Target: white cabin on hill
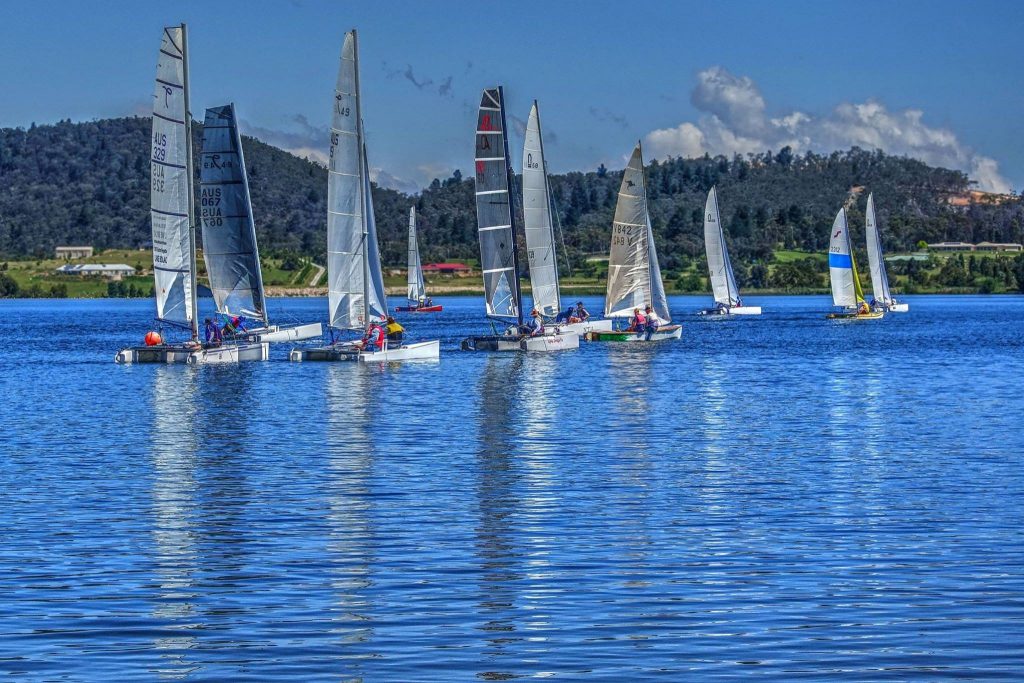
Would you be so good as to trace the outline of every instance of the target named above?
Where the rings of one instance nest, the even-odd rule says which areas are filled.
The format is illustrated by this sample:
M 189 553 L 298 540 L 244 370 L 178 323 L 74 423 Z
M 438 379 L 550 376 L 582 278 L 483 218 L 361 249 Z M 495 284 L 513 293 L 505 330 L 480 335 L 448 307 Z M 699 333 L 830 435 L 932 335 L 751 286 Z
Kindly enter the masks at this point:
M 90 276 L 100 276 L 116 280 L 120 280 L 123 277 L 134 275 L 136 271 L 135 268 L 126 264 L 67 264 L 56 269 L 56 272 L 67 275 Z
M 90 246 L 57 246 L 55 249 L 55 259 L 73 260 L 92 257 L 94 253 L 94 248 Z

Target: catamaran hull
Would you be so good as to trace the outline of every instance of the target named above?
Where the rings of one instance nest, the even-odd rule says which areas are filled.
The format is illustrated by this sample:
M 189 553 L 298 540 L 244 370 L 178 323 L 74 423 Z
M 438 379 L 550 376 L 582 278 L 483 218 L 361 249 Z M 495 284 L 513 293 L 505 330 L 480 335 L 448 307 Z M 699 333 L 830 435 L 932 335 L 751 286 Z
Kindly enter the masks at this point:
M 909 303 L 897 303 L 889 306 L 886 309 L 887 312 L 900 313 L 904 313 L 909 312 Z
M 189 358 L 196 350 L 194 346 L 166 345 L 130 347 L 117 352 L 114 360 L 117 364 L 153 363 L 162 364 L 187 363 Z
M 250 341 L 275 343 L 291 341 L 298 341 L 322 336 L 323 330 L 321 323 L 314 323 L 285 328 L 274 326 L 247 331 L 245 338 Z
M 171 364 L 179 363 L 186 364 L 205 364 L 234 363 L 246 361 L 264 361 L 269 359 L 269 348 L 267 343 L 242 343 L 202 349 L 194 346 L 170 345 L 131 347 L 122 350 L 115 357 L 115 362 L 121 364 L 146 363 Z
M 589 332 L 596 331 L 612 331 L 614 322 L 610 319 L 598 319 L 600 320 L 586 321 L 577 323 L 565 324 L 558 324 L 554 325 L 554 329 L 561 333 L 566 334 L 573 333 L 582 336 Z
M 762 308 L 757 306 L 743 306 L 741 307 L 721 308 L 705 309 L 699 312 L 699 315 L 706 316 L 720 316 L 724 317 L 732 315 L 762 315 Z
M 667 325 L 661 327 L 651 335 L 651 340 L 646 339 L 646 334 L 642 333 L 638 335 L 636 332 L 621 330 L 604 332 L 598 331 L 587 333 L 585 338 L 589 341 L 637 342 L 660 341 L 674 339 L 680 339 L 682 330 L 681 325 Z
M 254 343 L 233 344 L 199 350 L 192 353 L 186 362 L 193 365 L 224 364 L 251 361 L 265 361 L 269 359 L 269 344 L 265 342 L 258 342 Z
M 395 312 L 431 313 L 443 311 L 443 305 L 436 305 L 434 306 L 418 307 L 400 306 L 395 308 Z
M 861 320 L 880 319 L 884 317 L 884 311 L 872 311 L 867 313 L 850 312 L 836 313 L 829 313 L 826 317 L 827 319 L 836 320 Z
M 385 349 L 375 352 L 364 352 L 350 345 L 333 346 L 307 349 L 293 349 L 290 354 L 290 360 L 298 362 L 305 361 L 336 362 L 342 361 L 387 362 L 418 360 L 439 360 L 440 340 L 434 340 Z
M 499 352 L 514 351 L 544 352 L 561 350 L 578 349 L 580 338 L 578 334 L 572 333 L 559 333 L 524 338 L 505 335 L 496 335 L 472 337 L 462 341 L 462 350 Z

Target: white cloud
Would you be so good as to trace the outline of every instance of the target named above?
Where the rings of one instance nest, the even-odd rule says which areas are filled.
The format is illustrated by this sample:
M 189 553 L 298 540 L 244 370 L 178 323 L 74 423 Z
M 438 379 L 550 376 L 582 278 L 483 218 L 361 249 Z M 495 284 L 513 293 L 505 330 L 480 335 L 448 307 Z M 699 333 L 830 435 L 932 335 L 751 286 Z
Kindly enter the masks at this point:
M 644 138 L 653 157 L 745 154 L 790 146 L 795 151 L 828 151 L 856 146 L 866 149 L 880 149 L 890 154 L 911 156 L 929 164 L 966 171 L 985 191 L 1010 192 L 1010 183 L 1000 174 L 997 160 L 979 154 L 961 142 L 951 130 L 926 125 L 922 110 L 890 111 L 883 103 L 872 100 L 861 103 L 841 103 L 825 117 L 817 119 L 803 112 L 792 111 L 770 119 L 766 114 L 765 101 L 752 78 L 735 76 L 722 67 L 714 66 L 699 73 L 697 83 L 691 95 L 691 102 L 702 114 L 697 123 L 685 122 L 675 127 L 652 131 Z

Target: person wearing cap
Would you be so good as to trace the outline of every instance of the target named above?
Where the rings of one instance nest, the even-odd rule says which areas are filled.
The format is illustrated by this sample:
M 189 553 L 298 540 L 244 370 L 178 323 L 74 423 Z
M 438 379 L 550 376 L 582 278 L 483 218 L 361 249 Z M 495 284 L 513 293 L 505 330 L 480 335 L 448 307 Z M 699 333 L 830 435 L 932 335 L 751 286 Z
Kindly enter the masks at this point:
M 395 342 L 400 344 L 403 340 L 404 333 L 404 329 L 390 314 L 387 318 L 387 323 L 385 329 L 387 338 L 389 342 Z
M 656 313 L 654 313 L 651 306 L 647 305 L 645 308 L 645 316 L 646 320 L 645 329 L 646 334 L 645 339 L 649 341 L 654 333 L 657 331 L 660 326 L 660 321 Z
M 586 310 L 582 301 L 577 301 L 576 306 L 575 313 L 572 315 L 577 319 L 576 322 L 585 322 L 591 317 L 589 312 Z
M 543 321 L 542 317 L 537 309 L 533 309 L 531 312 L 531 320 L 527 327 L 530 336 L 533 337 L 542 335 L 544 331 Z
M 568 323 L 572 322 L 571 318 L 573 317 L 574 307 L 570 305 L 564 312 L 560 312 L 556 318 L 555 323 L 560 323 L 564 322 Z

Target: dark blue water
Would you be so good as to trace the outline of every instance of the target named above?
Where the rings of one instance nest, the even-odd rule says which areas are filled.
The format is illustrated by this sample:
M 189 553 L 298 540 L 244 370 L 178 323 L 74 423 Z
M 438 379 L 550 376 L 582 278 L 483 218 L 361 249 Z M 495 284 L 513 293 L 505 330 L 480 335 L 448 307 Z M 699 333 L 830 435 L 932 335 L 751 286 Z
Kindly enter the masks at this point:
M 682 341 L 647 345 L 594 345 L 555 354 L 479 355 L 455 350 L 462 335 L 485 331 L 477 299 L 444 299 L 444 314 L 414 317 L 409 331 L 422 338 L 443 338 L 440 363 L 389 365 L 287 363 L 288 346 L 274 346 L 271 361 L 227 367 L 116 366 L 111 358 L 122 345 L 140 342 L 153 312 L 150 301 L 0 301 L 0 435 L 0 671 L 19 679 L 492 680 L 537 677 L 618 681 L 760 677 L 774 679 L 1014 678 L 1024 670 L 1024 398 L 1024 297 L 916 297 L 908 314 L 854 324 L 824 321 L 825 297 L 764 298 L 762 318 L 702 322 L 692 315 L 707 299 L 680 297 L 671 302 L 685 326 Z M 324 319 L 322 300 L 272 300 L 277 319 Z

